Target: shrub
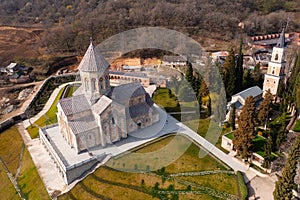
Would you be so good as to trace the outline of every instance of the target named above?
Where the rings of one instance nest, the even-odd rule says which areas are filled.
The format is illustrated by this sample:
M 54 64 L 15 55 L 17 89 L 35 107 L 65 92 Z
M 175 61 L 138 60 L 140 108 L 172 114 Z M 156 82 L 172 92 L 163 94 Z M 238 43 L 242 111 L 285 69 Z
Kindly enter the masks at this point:
M 242 172 L 238 171 L 237 174 L 238 180 L 238 184 L 240 189 L 241 195 L 241 200 L 246 200 L 248 196 L 248 190 L 243 177 Z

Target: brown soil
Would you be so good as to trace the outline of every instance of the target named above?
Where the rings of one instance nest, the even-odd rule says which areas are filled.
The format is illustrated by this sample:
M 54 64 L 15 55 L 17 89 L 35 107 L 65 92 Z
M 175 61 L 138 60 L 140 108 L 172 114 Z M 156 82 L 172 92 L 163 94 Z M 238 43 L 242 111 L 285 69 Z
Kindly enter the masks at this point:
M 41 38 L 41 34 L 45 31 L 41 28 L 14 27 L 8 26 L 0 26 L 0 62 L 2 58 L 2 63 L 0 63 L 0 66 L 4 67 L 16 57 L 37 57 L 42 54 L 42 49 L 40 48 Z

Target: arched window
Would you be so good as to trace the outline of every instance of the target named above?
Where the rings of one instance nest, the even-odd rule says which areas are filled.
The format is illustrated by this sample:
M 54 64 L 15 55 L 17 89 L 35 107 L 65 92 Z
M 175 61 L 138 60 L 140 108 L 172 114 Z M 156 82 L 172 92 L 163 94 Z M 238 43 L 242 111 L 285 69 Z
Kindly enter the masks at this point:
M 89 88 L 88 83 L 88 78 L 85 78 L 84 80 L 85 88 L 86 92 Z
M 99 80 L 99 84 L 101 91 L 103 88 L 103 80 L 102 76 Z
M 115 125 L 115 118 L 114 120 L 113 116 L 111 120 L 113 125 Z
M 94 77 L 91 81 L 92 87 L 92 91 L 95 91 L 96 89 L 96 79 Z
M 279 60 L 278 59 L 278 54 L 276 54 L 275 57 L 275 61 Z

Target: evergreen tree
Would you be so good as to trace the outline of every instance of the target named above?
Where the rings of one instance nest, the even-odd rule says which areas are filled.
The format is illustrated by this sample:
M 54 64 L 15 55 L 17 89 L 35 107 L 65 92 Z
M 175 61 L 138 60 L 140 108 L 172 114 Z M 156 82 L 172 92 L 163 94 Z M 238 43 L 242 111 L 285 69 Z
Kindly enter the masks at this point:
M 280 145 L 285 141 L 288 131 L 286 128 L 287 124 L 286 126 L 286 113 L 283 113 L 282 117 L 281 126 L 279 129 L 278 131 L 278 129 L 274 131 L 277 131 L 276 144 L 277 149 L 279 149 Z
M 282 172 L 282 176 L 278 176 L 278 179 L 275 185 L 275 189 L 273 193 L 273 195 L 274 199 L 279 200 L 288 200 L 292 199 L 293 195 L 292 191 L 295 186 L 294 180 L 297 172 L 297 164 L 299 161 L 300 153 L 299 148 L 300 150 L 300 136 L 299 134 L 293 146 L 290 151 L 288 158 L 285 164 L 285 166 Z
M 201 85 L 201 90 L 200 88 L 201 92 L 200 92 L 202 97 L 205 97 L 209 95 L 209 90 L 207 85 L 205 81 L 203 81 Z
M 238 129 L 234 131 L 234 136 L 233 143 L 238 155 L 244 159 L 250 156 L 251 154 L 251 149 L 253 145 L 253 140 L 255 136 L 256 112 L 255 102 L 253 97 L 249 96 L 246 100 L 244 106 L 238 119 Z
M 254 83 L 256 83 L 256 85 L 262 88 L 263 84 L 263 79 L 260 69 L 260 63 L 259 63 L 257 64 L 256 64 L 254 68 L 253 75 L 252 75 Z
M 267 91 L 265 95 L 264 99 L 259 106 L 258 111 L 259 111 L 258 114 L 258 119 L 261 124 L 264 123 L 265 123 L 265 128 L 266 128 L 268 120 L 269 114 L 271 110 L 272 100 L 273 102 L 273 95 L 269 92 L 271 91 Z
M 282 98 L 280 102 L 280 108 L 279 109 L 280 113 L 284 113 L 287 112 L 287 103 L 286 92 L 284 92 L 282 96 Z
M 207 106 L 207 116 L 211 116 L 212 112 L 211 98 L 209 96 L 209 98 Z
M 296 82 L 295 86 L 294 87 L 294 92 L 293 97 L 294 95 L 294 100 L 297 112 L 298 113 L 300 113 L 300 72 L 299 72 Z
M 198 95 L 199 94 L 202 82 L 202 79 L 199 73 L 197 71 L 196 76 L 194 79 L 194 88 L 193 88 L 196 95 L 197 97 Z
M 296 57 L 294 65 L 290 76 L 287 82 L 287 99 L 291 100 L 290 101 L 290 103 L 294 101 L 295 94 L 294 96 L 295 89 L 295 85 L 299 76 L 300 72 L 300 51 L 298 51 L 297 57 Z
M 264 157 L 264 161 L 262 165 L 262 166 L 266 168 L 270 168 L 271 164 L 271 156 L 273 143 L 272 141 L 272 137 L 269 135 L 267 139 L 267 141 L 264 147 L 264 148 L 266 155 Z
M 236 108 L 235 104 L 232 104 L 231 106 L 230 121 L 230 125 L 232 129 L 233 132 L 235 129 L 235 125 L 236 127 L 235 123 L 236 117 Z
M 187 82 L 192 83 L 194 78 L 193 73 L 193 68 L 191 63 L 189 63 L 186 70 L 185 77 L 187 81 Z
M 236 78 L 235 89 L 235 93 L 237 93 L 243 90 L 243 58 L 244 56 L 242 52 L 242 40 L 241 38 L 239 52 L 238 54 L 236 68 Z
M 246 89 L 255 85 L 254 82 L 253 78 L 252 78 L 250 70 L 245 70 L 243 77 L 243 89 Z
M 223 65 L 223 80 L 226 92 L 227 99 L 228 98 L 229 98 L 233 95 L 235 91 L 236 77 L 235 62 L 236 64 L 235 58 L 234 51 L 231 49 L 228 56 L 227 56 L 225 61 Z

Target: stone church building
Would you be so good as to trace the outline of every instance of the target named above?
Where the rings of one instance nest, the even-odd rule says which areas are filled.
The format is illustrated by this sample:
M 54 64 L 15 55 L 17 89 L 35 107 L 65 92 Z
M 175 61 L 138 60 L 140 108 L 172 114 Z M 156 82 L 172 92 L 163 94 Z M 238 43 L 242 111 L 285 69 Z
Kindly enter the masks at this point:
M 91 42 L 79 66 L 80 77 L 82 84 L 74 93 L 72 97 L 59 100 L 57 107 L 58 109 L 57 115 L 58 123 L 60 132 L 71 148 L 75 149 L 77 153 L 91 149 L 100 145 L 104 147 L 127 137 L 131 133 L 149 126 L 159 121 L 159 114 L 153 105 L 153 101 L 143 87 L 140 82 L 134 82 L 113 87 L 110 86 L 109 69 L 109 63 L 99 54 L 97 50 Z

